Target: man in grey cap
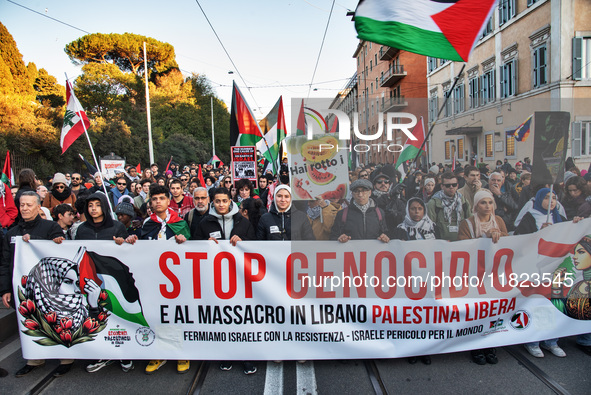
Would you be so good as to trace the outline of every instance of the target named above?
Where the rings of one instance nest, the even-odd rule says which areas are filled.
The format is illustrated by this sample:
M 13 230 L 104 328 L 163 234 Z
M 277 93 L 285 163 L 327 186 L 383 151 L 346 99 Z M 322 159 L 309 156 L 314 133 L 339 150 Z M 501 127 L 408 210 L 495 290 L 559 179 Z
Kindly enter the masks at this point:
M 387 234 L 387 229 L 384 211 L 378 207 L 371 197 L 372 183 L 366 179 L 359 179 L 352 182 L 350 187 L 353 197 L 346 208 L 338 212 L 333 226 L 331 232 L 331 240 L 337 240 L 342 243 L 352 240 L 377 239 L 386 243 L 390 240 Z
M 131 203 L 131 199 L 127 200 L 125 196 L 124 198 L 125 200 L 118 204 L 115 210 L 117 217 L 118 221 L 122 223 L 126 228 L 129 235 L 135 234 L 139 236 L 141 229 L 141 223 L 134 225 L 133 220 L 136 216 L 136 213 L 134 209 L 134 205 Z

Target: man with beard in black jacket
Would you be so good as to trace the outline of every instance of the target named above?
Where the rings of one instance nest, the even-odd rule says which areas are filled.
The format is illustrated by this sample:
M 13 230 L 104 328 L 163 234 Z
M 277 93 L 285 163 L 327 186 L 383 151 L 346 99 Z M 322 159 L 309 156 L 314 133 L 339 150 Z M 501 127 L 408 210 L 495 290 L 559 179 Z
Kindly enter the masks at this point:
M 41 204 L 40 197 L 33 191 L 24 191 L 20 197 L 19 203 L 20 207 L 21 220 L 7 232 L 2 245 L 2 259 L 0 262 L 0 293 L 2 297 L 3 304 L 7 307 L 14 307 L 14 300 L 12 292 L 12 280 L 13 274 L 16 237 L 21 236 L 26 243 L 32 240 L 53 240 L 59 243 L 59 239 L 63 237 L 63 232 L 59 225 L 53 221 L 42 219 L 39 215 Z M 45 360 L 28 360 L 26 365 L 24 366 L 15 373 L 15 377 L 21 377 L 29 373 L 39 367 L 44 366 Z M 60 376 L 68 372 L 73 364 L 73 360 L 61 360 L 60 365 L 55 372 L 53 376 Z
M 338 212 L 331 233 L 331 240 L 337 240 L 342 243 L 352 240 L 363 240 L 376 239 L 386 243 L 390 240 L 387 235 L 388 231 L 384 216 L 384 211 L 378 207 L 370 196 L 372 187 L 372 183 L 368 180 L 364 179 L 357 179 L 350 186 L 353 196 L 348 207 Z

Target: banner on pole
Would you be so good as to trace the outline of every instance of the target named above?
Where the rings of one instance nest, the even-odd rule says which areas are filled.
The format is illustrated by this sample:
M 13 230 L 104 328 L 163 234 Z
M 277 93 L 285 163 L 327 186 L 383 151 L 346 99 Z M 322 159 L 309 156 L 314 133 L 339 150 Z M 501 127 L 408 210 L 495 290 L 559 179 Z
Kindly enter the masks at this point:
M 16 241 L 14 288 L 24 358 L 258 360 L 392 358 L 503 346 L 591 332 L 588 277 L 591 265 L 590 219 L 575 223 L 559 223 L 529 235 L 505 237 L 495 244 L 489 239 L 458 241 L 392 241 L 386 245 L 378 241 L 322 242 L 242 242 L 233 248 L 228 242 L 190 241 L 184 243 L 139 241 L 134 245 L 118 245 L 109 241 L 66 241 L 57 247 L 52 241 Z

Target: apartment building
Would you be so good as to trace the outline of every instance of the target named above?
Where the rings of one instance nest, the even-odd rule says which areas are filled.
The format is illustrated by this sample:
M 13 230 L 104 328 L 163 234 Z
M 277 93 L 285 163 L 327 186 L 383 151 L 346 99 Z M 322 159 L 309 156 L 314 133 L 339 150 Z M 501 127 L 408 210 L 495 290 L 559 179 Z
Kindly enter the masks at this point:
M 511 163 L 533 155 L 533 137 L 524 142 L 516 142 L 511 133 L 535 111 L 567 111 L 571 113 L 569 151 L 579 168 L 586 169 L 591 161 L 591 2 L 587 0 L 500 0 L 499 4 L 461 74 L 463 63 L 427 58 L 427 70 L 430 123 L 435 122 L 430 145 L 430 161 L 451 164 L 454 157 L 462 164 L 472 161 L 494 164 L 496 160 L 508 158 Z M 437 115 L 447 93 L 450 97 L 437 120 Z

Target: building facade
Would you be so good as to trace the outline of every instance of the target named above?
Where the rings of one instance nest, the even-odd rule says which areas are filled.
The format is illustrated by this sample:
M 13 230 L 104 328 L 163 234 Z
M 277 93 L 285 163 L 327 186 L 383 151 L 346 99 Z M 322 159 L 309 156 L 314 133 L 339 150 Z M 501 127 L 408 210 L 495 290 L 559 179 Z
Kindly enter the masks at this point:
M 587 0 L 501 0 L 461 73 L 462 63 L 427 58 L 427 70 L 430 123 L 435 122 L 430 143 L 430 161 L 450 165 L 454 158 L 463 164 L 485 162 L 494 166 L 495 162 L 507 158 L 512 164 L 527 157 L 533 157 L 533 137 L 524 142 L 517 142 L 511 133 L 535 111 L 568 111 L 571 115 L 569 153 L 581 170 L 588 168 L 591 157 L 591 2 Z M 449 100 L 443 106 L 445 95 L 449 95 Z M 443 107 L 438 119 L 437 113 Z

